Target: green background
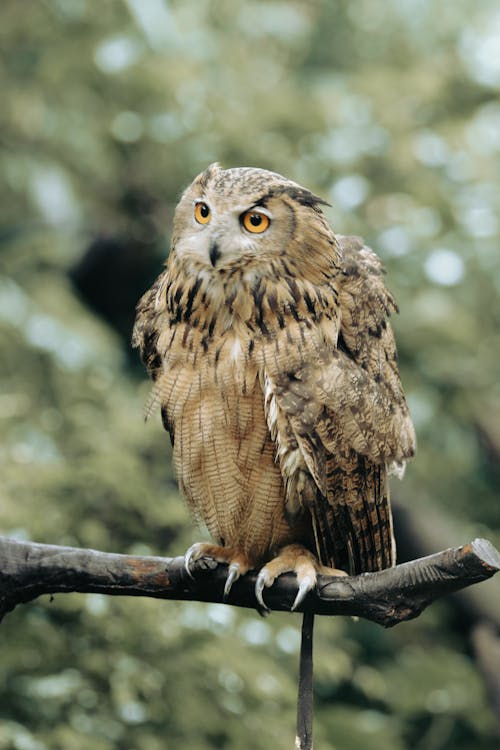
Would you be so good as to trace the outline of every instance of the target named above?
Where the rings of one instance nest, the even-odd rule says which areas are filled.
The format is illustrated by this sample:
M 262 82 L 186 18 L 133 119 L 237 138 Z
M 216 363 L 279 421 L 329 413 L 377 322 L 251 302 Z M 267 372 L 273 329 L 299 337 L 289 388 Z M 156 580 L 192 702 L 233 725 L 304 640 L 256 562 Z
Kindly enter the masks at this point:
M 171 468 L 169 441 L 156 418 L 145 426 L 141 414 L 150 386 L 129 341 L 135 302 L 157 274 L 166 255 L 173 211 L 181 190 L 212 160 L 228 166 L 253 165 L 277 170 L 330 200 L 327 216 L 337 232 L 362 234 L 381 256 L 402 312 L 395 321 L 403 379 L 418 433 L 419 455 L 394 491 L 398 499 L 401 559 L 485 536 L 500 545 L 500 506 L 496 497 L 500 473 L 500 254 L 498 250 L 500 118 L 500 14 L 495 0 L 436 3 L 425 0 L 312 0 L 308 2 L 210 0 L 3 0 L 0 17 L 0 129 L 2 190 L 0 244 L 0 406 L 1 434 L 0 533 L 21 539 L 131 553 L 178 555 L 199 536 L 180 500 Z M 293 748 L 300 619 L 295 615 L 274 614 L 267 620 L 220 605 L 187 604 L 75 594 L 22 606 L 6 618 L 0 629 L 0 749 L 135 750 L 230 748 L 262 750 Z M 417 620 L 389 630 L 344 618 L 319 621 L 316 640 L 316 746 L 322 750 L 484 750 L 497 748 L 496 723 L 476 650 L 484 623 L 500 624 L 500 585 L 491 580 L 468 597 L 437 603 Z

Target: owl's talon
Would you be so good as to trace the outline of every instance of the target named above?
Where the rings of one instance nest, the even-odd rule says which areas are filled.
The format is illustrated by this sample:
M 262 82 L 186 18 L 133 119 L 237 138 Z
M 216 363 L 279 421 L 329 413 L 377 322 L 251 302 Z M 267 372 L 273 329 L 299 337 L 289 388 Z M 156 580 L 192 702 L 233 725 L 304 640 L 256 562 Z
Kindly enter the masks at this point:
M 195 543 L 189 547 L 184 556 L 184 568 L 188 576 L 194 581 L 194 576 L 190 569 L 191 563 L 195 562 L 199 555 L 200 551 L 200 543 Z
M 295 611 L 301 605 L 305 599 L 307 595 L 314 587 L 315 583 L 310 576 L 305 576 L 300 582 L 298 591 L 296 597 L 290 611 Z
M 233 584 L 240 577 L 241 573 L 240 565 L 237 563 L 233 563 L 229 565 L 228 573 L 224 587 L 223 600 L 226 601 L 228 597 Z
M 262 611 L 261 614 L 269 614 L 270 610 L 263 600 L 263 592 L 264 588 L 269 588 L 272 584 L 274 579 L 270 578 L 267 572 L 264 567 L 260 572 L 257 578 L 255 586 L 255 596 L 260 607 Z
M 194 577 L 192 573 L 189 566 L 192 558 L 192 554 L 190 549 L 184 556 L 184 568 L 188 576 L 194 581 Z

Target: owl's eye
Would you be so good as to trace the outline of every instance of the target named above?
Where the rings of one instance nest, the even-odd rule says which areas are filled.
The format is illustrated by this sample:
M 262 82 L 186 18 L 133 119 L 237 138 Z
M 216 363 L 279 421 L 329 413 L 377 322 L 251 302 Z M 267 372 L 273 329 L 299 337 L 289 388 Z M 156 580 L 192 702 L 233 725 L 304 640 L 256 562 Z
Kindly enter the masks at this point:
M 195 218 L 198 223 L 203 224 L 207 224 L 210 220 L 211 216 L 211 212 L 209 207 L 206 203 L 202 202 L 195 203 L 194 214 Z
M 270 226 L 270 218 L 265 214 L 255 210 L 250 210 L 241 215 L 241 221 L 244 227 L 248 232 L 255 233 L 262 233 Z

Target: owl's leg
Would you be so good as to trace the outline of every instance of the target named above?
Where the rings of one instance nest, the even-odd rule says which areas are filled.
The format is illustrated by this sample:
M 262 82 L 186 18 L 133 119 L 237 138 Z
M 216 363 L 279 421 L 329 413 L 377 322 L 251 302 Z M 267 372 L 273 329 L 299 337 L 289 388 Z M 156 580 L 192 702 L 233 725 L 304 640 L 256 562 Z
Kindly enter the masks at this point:
M 348 574 L 341 570 L 321 565 L 314 554 L 300 544 L 290 544 L 281 549 L 278 555 L 266 564 L 259 572 L 255 587 L 255 594 L 258 602 L 264 610 L 269 611 L 263 599 L 263 590 L 270 587 L 278 577 L 284 573 L 292 572 L 296 574 L 299 588 L 294 602 L 291 609 L 295 611 L 304 600 L 308 592 L 315 588 L 318 573 L 333 576 L 344 576 Z
M 228 564 L 228 573 L 224 588 L 224 600 L 226 600 L 234 582 L 243 575 L 250 569 L 250 562 L 246 554 L 231 547 L 224 547 L 209 543 L 195 543 L 186 552 L 184 558 L 184 566 L 186 571 L 191 578 L 193 577 L 190 568 L 190 564 L 203 557 L 209 558 L 217 562 Z

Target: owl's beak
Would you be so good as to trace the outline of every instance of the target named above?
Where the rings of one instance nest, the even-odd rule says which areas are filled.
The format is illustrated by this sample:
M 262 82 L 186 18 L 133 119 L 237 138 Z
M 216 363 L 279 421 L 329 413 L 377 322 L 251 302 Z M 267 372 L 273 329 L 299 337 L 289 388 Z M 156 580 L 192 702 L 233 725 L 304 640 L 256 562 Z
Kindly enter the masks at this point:
M 216 264 L 219 259 L 221 255 L 218 243 L 214 240 L 210 245 L 209 256 L 210 261 L 212 266 L 215 268 Z

